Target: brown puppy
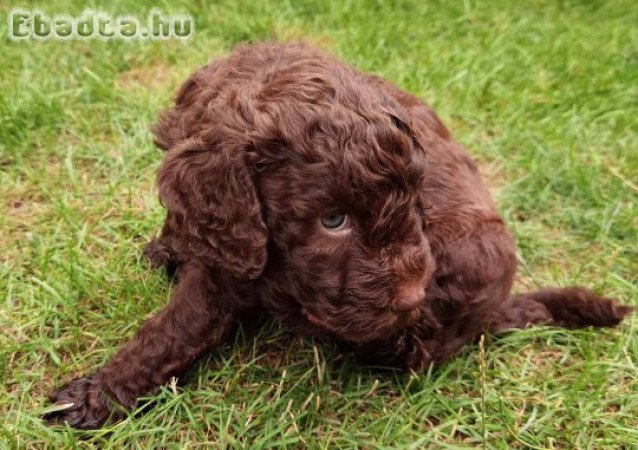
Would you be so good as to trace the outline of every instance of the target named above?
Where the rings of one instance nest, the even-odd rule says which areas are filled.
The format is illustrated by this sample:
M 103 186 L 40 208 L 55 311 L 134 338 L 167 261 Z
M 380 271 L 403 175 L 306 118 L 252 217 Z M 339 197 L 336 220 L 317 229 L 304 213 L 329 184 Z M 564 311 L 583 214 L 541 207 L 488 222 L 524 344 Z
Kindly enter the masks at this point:
M 515 245 L 480 178 L 475 163 L 426 104 L 381 79 L 364 74 L 304 45 L 263 44 L 238 48 L 230 57 L 213 62 L 195 73 L 180 89 L 175 106 L 163 116 L 155 129 L 156 143 L 167 152 L 158 175 L 159 195 L 168 212 L 160 238 L 147 245 L 146 254 L 155 266 L 165 266 L 179 278 L 168 306 L 151 318 L 108 364 L 90 376 L 72 381 L 52 394 L 52 402 L 73 404 L 70 408 L 48 415 L 48 419 L 81 428 L 98 427 L 122 407 L 132 408 L 139 397 L 155 392 L 160 385 L 188 370 L 199 355 L 220 342 L 241 321 L 253 323 L 269 314 L 297 333 L 334 336 L 352 346 L 363 359 L 418 370 L 445 359 L 482 333 L 545 324 L 569 327 L 617 325 L 631 309 L 580 288 L 550 289 L 513 298 L 509 296 L 516 267 Z

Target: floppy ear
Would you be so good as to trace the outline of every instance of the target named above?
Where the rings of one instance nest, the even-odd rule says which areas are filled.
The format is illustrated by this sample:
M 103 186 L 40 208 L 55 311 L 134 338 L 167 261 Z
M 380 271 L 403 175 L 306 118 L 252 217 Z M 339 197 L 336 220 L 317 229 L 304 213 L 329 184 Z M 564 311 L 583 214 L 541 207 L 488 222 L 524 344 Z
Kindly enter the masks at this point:
M 189 138 L 177 144 L 169 150 L 159 170 L 158 177 L 159 196 L 169 213 L 174 216 L 179 226 L 180 251 L 209 266 L 228 271 L 234 276 L 244 279 L 255 279 L 260 275 L 266 262 L 267 229 L 262 219 L 261 209 L 253 178 L 253 173 L 246 162 L 247 152 L 238 144 L 234 146 L 225 145 L 219 141 L 206 142 L 199 138 Z

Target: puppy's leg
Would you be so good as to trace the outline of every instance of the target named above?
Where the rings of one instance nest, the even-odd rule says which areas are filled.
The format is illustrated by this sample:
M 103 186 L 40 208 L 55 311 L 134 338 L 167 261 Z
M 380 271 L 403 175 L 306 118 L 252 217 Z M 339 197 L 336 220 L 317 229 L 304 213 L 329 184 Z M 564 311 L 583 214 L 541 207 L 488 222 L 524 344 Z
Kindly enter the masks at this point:
M 523 328 L 541 324 L 572 328 L 577 328 L 589 326 L 604 327 L 612 327 L 618 325 L 627 314 L 634 310 L 632 306 L 621 305 L 612 299 L 602 297 L 582 287 L 568 287 L 566 288 L 546 288 L 536 292 L 523 294 L 512 297 L 498 308 L 493 316 L 489 325 L 489 330 L 493 332 L 500 332 L 508 329 Z
M 155 269 L 161 267 L 167 267 L 172 263 L 170 248 L 165 241 L 160 238 L 150 240 L 145 246 L 143 252 L 144 257 L 147 258 L 150 264 L 151 268 Z
M 172 216 L 169 211 L 166 218 L 160 237 L 151 240 L 144 248 L 143 254 L 148 260 L 152 269 L 164 267 L 170 277 L 176 274 L 179 265 L 178 258 L 178 252 L 175 248 L 175 242 L 173 242 L 173 230 L 176 225 Z
M 68 408 L 49 414 L 45 417 L 50 423 L 67 423 L 76 428 L 87 429 L 100 427 L 112 414 L 117 418 L 123 415 L 122 410 L 134 407 L 138 398 L 156 392 L 158 387 L 188 370 L 203 352 L 221 341 L 231 328 L 234 321 L 233 315 L 220 308 L 220 296 L 219 287 L 211 281 L 206 269 L 198 266 L 187 266 L 184 270 L 168 305 L 156 315 L 145 322 L 133 338 L 117 352 L 110 362 L 90 376 L 74 380 L 60 388 L 49 397 L 55 404 L 67 404 Z
M 447 248 L 441 260 L 439 277 L 429 295 L 442 301 L 433 300 L 433 308 L 442 325 L 420 343 L 434 362 L 441 362 L 457 351 L 465 344 L 474 341 L 484 332 L 500 332 L 507 329 L 520 328 L 543 324 L 572 328 L 588 326 L 615 326 L 634 309 L 579 287 L 561 288 L 547 288 L 540 291 L 512 297 L 510 291 L 516 266 L 514 247 L 509 233 L 501 226 L 494 223 L 483 227 L 468 237 L 457 241 Z M 419 337 L 427 336 L 427 333 L 421 333 Z

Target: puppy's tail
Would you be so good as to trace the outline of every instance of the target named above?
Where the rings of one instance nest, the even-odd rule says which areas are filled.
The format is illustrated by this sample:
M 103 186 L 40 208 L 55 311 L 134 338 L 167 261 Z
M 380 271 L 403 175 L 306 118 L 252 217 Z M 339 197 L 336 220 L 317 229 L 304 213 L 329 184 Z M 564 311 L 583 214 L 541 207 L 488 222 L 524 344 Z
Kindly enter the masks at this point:
M 582 287 L 569 287 L 565 288 L 546 288 L 536 292 L 522 294 L 512 297 L 495 312 L 488 326 L 489 332 L 498 332 L 514 328 L 526 328 L 531 326 L 544 324 L 568 328 L 578 328 L 590 326 L 599 327 L 612 327 L 619 324 L 623 318 L 635 309 L 631 306 L 623 305 L 612 299 L 602 297 Z

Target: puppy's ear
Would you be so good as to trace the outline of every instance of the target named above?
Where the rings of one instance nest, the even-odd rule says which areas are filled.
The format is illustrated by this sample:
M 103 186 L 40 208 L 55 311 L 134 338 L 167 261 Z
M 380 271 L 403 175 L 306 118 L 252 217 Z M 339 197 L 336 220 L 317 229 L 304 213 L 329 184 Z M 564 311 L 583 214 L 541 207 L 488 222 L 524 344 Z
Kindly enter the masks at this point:
M 262 273 L 266 260 L 267 229 L 262 218 L 260 203 L 253 179 L 253 173 L 246 161 L 246 151 L 238 145 L 233 147 L 214 140 L 207 141 L 197 138 L 189 138 L 177 144 L 169 150 L 159 170 L 158 181 L 160 199 L 181 227 L 178 231 L 185 252 L 207 265 L 226 271 L 241 279 L 255 279 Z

